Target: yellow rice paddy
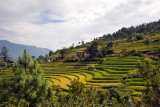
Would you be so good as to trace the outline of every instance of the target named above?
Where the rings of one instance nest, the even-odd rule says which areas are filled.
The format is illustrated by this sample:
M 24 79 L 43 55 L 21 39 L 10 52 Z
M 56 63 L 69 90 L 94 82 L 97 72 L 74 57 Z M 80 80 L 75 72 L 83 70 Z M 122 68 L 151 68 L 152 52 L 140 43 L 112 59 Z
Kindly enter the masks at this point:
M 61 88 L 68 89 L 69 89 L 67 85 L 67 84 L 70 85 L 70 80 L 67 78 L 63 77 L 58 79 L 60 79 L 60 82 L 58 84 Z
M 77 79 L 77 77 L 73 75 L 64 75 L 64 77 L 67 77 L 71 79 L 72 80 Z
M 59 85 L 60 81 L 59 81 L 56 79 L 52 79 L 52 80 L 54 83 L 54 85 Z
M 86 79 L 84 75 L 78 74 L 75 75 L 79 77 L 79 81 L 85 84 L 86 82 L 86 80 L 84 79 Z

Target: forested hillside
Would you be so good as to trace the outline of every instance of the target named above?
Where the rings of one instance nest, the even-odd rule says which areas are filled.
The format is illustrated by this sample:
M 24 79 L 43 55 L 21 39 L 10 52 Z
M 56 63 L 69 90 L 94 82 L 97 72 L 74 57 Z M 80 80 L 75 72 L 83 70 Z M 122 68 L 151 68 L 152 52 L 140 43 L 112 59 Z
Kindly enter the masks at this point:
M 6 40 L 0 40 L 0 50 L 2 47 L 6 47 L 8 49 L 8 53 L 9 57 L 10 57 L 16 61 L 20 55 L 22 55 L 24 49 L 26 49 L 31 56 L 33 56 L 37 57 L 41 55 L 45 56 L 49 51 L 49 49 L 45 48 L 40 48 L 33 46 L 25 45 L 17 44 L 10 42 Z
M 60 55 L 62 55 L 66 57 L 66 59 L 71 59 L 71 57 L 75 57 L 74 58 L 77 56 L 76 52 L 79 51 L 84 51 L 88 53 L 89 54 L 96 53 L 91 57 L 97 57 L 102 58 L 106 56 L 106 55 L 110 55 L 114 53 L 120 53 L 126 51 L 126 52 L 133 51 L 138 51 L 142 52 L 147 51 L 159 51 L 160 49 L 160 20 L 158 21 L 152 22 L 135 26 L 132 26 L 128 28 L 123 27 L 123 28 L 112 34 L 105 34 L 101 37 L 97 38 L 94 38 L 94 40 L 90 42 L 84 43 L 84 41 L 80 42 L 80 45 L 74 46 L 75 45 L 68 47 L 70 48 L 65 48 L 58 50 L 55 52 L 55 56 Z M 149 41 L 149 45 L 147 46 L 145 42 L 148 37 Z
M 148 36 L 155 35 L 155 34 L 160 32 L 160 20 L 158 21 L 145 24 L 142 24 L 134 27 L 134 26 L 129 27 L 129 28 L 122 27 L 124 28 L 122 28 L 116 32 L 112 34 L 103 35 L 103 37 L 104 39 L 109 41 L 110 40 L 114 40 L 123 39 L 125 38 L 129 40 L 127 41 L 131 41 L 133 38 L 134 37 L 138 37 L 135 39 L 139 39 L 137 40 L 144 38 L 146 36 Z

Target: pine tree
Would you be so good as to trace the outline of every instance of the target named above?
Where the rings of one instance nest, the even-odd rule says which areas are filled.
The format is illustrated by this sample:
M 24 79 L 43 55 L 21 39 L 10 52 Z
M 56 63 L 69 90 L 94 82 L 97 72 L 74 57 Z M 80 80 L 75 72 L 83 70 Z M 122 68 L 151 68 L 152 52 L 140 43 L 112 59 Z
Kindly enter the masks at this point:
M 5 46 L 1 48 L 1 52 L 0 55 L 4 62 L 7 61 L 8 57 L 9 59 L 8 55 L 8 51 L 9 51 Z
M 18 59 L 19 66 L 20 64 L 23 68 L 24 66 L 25 72 L 26 74 L 27 72 L 27 68 L 29 68 L 32 63 L 32 60 L 29 54 L 28 55 L 26 49 L 24 49 L 24 52 L 21 58 L 19 55 L 19 61 Z
M 50 85 L 49 85 L 47 80 L 44 80 L 46 79 L 42 77 L 42 71 L 39 67 L 38 61 L 34 60 L 33 62 L 25 49 L 22 57 L 19 57 L 19 59 L 17 63 L 14 63 L 13 69 L 14 73 L 15 76 L 8 82 L 5 81 L 2 83 L 6 85 L 2 85 L 1 89 L 7 90 L 3 92 L 0 99 L 0 106 L 7 106 L 11 105 L 18 106 L 37 106 L 47 102 L 53 101 L 53 95 L 51 92 Z

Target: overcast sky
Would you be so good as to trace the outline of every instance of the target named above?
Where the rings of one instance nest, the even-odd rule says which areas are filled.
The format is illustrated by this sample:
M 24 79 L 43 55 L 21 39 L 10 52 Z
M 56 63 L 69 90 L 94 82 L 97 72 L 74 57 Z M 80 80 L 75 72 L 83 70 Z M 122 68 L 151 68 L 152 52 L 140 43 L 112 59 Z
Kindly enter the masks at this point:
M 85 42 L 89 41 L 95 37 L 103 36 L 103 34 L 112 33 L 123 27 L 135 26 L 140 24 L 160 20 L 160 0 L 0 0 L 0 40 L 8 40 L 15 43 L 29 45 L 33 45 L 39 47 L 48 48 L 54 51 L 61 48 L 70 46 L 74 43 L 76 44 L 80 41 L 84 40 Z

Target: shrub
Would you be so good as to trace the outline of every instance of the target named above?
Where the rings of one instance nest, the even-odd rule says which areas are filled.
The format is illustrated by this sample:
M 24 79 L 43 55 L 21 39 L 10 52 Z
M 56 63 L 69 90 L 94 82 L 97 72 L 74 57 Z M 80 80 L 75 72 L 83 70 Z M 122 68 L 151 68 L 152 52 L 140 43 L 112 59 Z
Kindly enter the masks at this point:
M 115 53 L 113 49 L 111 50 L 107 50 L 106 53 L 108 55 L 114 54 Z
M 160 105 L 160 80 L 159 76 L 160 70 L 160 66 L 159 64 L 155 65 L 155 66 L 151 64 L 151 62 L 152 60 L 147 58 L 146 57 L 145 62 L 138 62 L 137 66 L 138 70 L 137 73 L 140 77 L 144 78 L 145 83 L 146 81 L 145 87 L 146 87 L 143 93 L 142 92 L 143 97 L 142 95 L 142 100 L 145 105 L 146 106 L 159 107 Z
M 142 40 L 144 38 L 140 35 L 137 35 L 136 38 L 136 40 Z
M 103 64 L 101 63 L 106 61 L 106 59 L 105 58 L 101 58 L 100 60 L 100 64 Z
M 96 65 L 90 65 L 88 68 L 89 71 L 94 71 L 96 69 L 95 66 Z
M 128 55 L 135 56 L 142 56 L 142 52 L 136 50 L 132 50 L 128 52 L 130 54 Z
M 111 93 L 110 97 L 114 97 L 119 99 L 120 95 L 119 96 L 118 90 L 117 92 L 114 88 L 110 88 L 112 89 L 109 89 L 110 95 Z
M 78 79 L 73 79 L 75 80 L 71 81 L 71 85 L 68 85 L 70 94 L 76 95 L 80 95 L 84 90 L 84 86 L 85 86 L 81 81 L 80 83 Z

